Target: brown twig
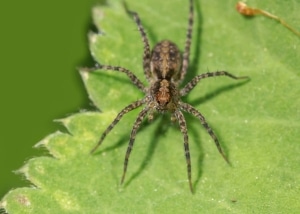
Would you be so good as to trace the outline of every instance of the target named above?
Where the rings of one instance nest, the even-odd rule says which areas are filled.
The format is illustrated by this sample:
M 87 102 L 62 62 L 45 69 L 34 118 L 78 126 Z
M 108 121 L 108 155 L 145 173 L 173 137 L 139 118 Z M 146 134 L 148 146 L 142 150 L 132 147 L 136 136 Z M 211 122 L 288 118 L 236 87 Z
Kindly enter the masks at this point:
M 252 8 L 248 6 L 243 2 L 239 1 L 236 5 L 236 10 L 241 14 L 247 16 L 252 16 L 260 14 L 273 19 L 279 22 L 285 27 L 287 28 L 295 34 L 300 37 L 300 32 L 294 29 L 283 20 L 276 16 L 266 11 L 256 8 Z

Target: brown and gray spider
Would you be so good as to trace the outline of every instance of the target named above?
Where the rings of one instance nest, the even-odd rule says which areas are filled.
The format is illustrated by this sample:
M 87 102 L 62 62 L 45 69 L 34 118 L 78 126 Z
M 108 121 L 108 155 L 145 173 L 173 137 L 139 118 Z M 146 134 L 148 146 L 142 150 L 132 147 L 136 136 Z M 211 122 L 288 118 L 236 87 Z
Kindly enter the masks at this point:
M 145 93 L 145 97 L 130 104 L 120 111 L 111 124 L 105 130 L 96 146 L 92 149 L 91 154 L 99 147 L 107 135 L 121 119 L 127 113 L 143 105 L 143 109 L 138 115 L 134 123 L 130 136 L 129 143 L 125 157 L 124 163 L 123 174 L 121 180 L 121 185 L 125 178 L 130 154 L 132 150 L 137 132 L 144 118 L 148 115 L 148 119 L 152 121 L 154 112 L 164 113 L 171 112 L 171 121 L 178 121 L 181 133 L 183 134 L 184 148 L 187 167 L 187 172 L 190 190 L 193 192 L 193 187 L 191 179 L 191 163 L 188 139 L 187 126 L 185 118 L 182 111 L 189 113 L 198 118 L 203 126 L 214 141 L 218 150 L 225 160 L 228 161 L 222 149 L 216 136 L 213 131 L 207 123 L 204 116 L 195 108 L 189 104 L 182 102 L 180 98 L 186 95 L 197 85 L 199 81 L 205 78 L 219 76 L 226 76 L 235 79 L 243 79 L 248 77 L 237 77 L 225 71 L 210 72 L 202 74 L 196 76 L 181 89 L 178 88 L 186 74 L 189 64 L 190 47 L 192 37 L 193 15 L 193 0 L 189 0 L 189 10 L 188 25 L 185 46 L 183 56 L 175 43 L 168 40 L 164 40 L 155 45 L 151 52 L 148 39 L 138 14 L 128 10 L 125 4 L 125 8 L 128 14 L 132 15 L 141 35 L 144 46 L 143 61 L 143 67 L 145 76 L 150 85 L 147 87 L 129 70 L 123 67 L 107 65 L 97 65 L 96 68 L 86 69 L 86 71 L 94 71 L 97 69 L 118 71 L 126 74 L 134 85 Z

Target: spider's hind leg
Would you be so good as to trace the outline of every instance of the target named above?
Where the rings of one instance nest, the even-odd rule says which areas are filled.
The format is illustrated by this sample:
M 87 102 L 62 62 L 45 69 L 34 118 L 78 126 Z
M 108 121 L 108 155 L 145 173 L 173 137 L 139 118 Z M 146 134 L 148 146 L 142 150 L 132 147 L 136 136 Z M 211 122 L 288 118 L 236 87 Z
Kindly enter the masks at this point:
M 136 12 L 129 10 L 124 0 L 123 3 L 124 7 L 126 11 L 126 12 L 132 16 L 133 16 L 135 22 L 141 35 L 143 44 L 144 44 L 143 63 L 144 74 L 147 80 L 150 82 L 151 76 L 150 62 L 151 60 L 151 54 L 149 42 L 147 35 L 141 22 L 141 20 L 137 12 Z
M 189 7 L 189 11 L 188 26 L 186 34 L 186 39 L 184 51 L 183 55 L 182 68 L 180 74 L 179 80 L 182 81 L 184 78 L 186 74 L 187 70 L 189 66 L 190 48 L 192 39 L 192 35 L 194 18 L 194 11 L 193 0 L 190 0 Z

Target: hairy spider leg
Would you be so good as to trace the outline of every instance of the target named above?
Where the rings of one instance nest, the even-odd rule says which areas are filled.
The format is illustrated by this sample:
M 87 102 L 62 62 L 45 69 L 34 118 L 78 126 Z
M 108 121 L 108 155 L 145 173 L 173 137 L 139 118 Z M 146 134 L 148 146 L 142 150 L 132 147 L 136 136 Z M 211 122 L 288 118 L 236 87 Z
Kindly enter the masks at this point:
M 91 151 L 91 153 L 95 152 L 97 148 L 101 145 L 106 136 L 114 127 L 121 119 L 124 115 L 133 110 L 139 107 L 144 104 L 145 100 L 146 99 L 143 99 L 136 101 L 127 106 L 123 109 L 121 111 L 116 117 L 113 121 L 106 129 L 102 134 L 101 138 L 100 139 L 96 145 Z
M 133 126 L 130 136 L 130 138 L 126 153 L 124 161 L 123 174 L 121 180 L 121 185 L 124 181 L 127 169 L 129 158 L 132 150 L 136 135 L 137 131 L 139 128 L 140 127 L 141 123 L 146 116 L 149 110 L 148 106 L 147 108 L 146 106 L 138 115 L 136 120 Z
M 193 0 L 190 0 L 189 3 L 189 13 L 188 22 L 188 26 L 186 34 L 186 38 L 184 50 L 182 64 L 181 72 L 179 74 L 180 76 L 178 77 L 180 82 L 182 82 L 186 74 L 187 70 L 189 66 L 189 62 L 190 48 L 192 39 L 193 23 L 194 19 L 193 4 Z
M 184 116 L 181 111 L 178 110 L 174 112 L 174 114 L 179 124 L 180 130 L 183 135 L 184 139 L 184 148 L 186 161 L 187 167 L 187 172 L 189 184 L 190 190 L 193 194 L 193 187 L 191 177 L 191 161 L 189 147 L 188 139 L 187 126 L 186 121 L 184 117 Z
M 214 72 L 210 72 L 202 74 L 196 76 L 190 81 L 185 85 L 185 87 L 180 90 L 180 95 L 183 96 L 184 96 L 190 92 L 199 82 L 201 80 L 209 77 L 224 76 L 230 77 L 230 78 L 238 80 L 239 79 L 249 79 L 249 77 L 247 76 L 243 76 L 239 77 L 235 76 L 228 72 L 224 71 L 216 71 Z
M 131 15 L 132 15 L 134 19 L 136 24 L 137 24 L 138 30 L 140 32 L 144 46 L 143 60 L 143 64 L 144 74 L 148 82 L 150 82 L 151 76 L 151 70 L 150 66 L 151 54 L 149 42 L 143 26 L 142 25 L 139 15 L 136 12 L 128 10 L 125 1 L 123 2 L 126 12 Z
M 219 152 L 227 163 L 229 163 L 229 162 L 226 156 L 221 147 L 216 135 L 215 134 L 211 128 L 206 121 L 205 117 L 196 109 L 192 106 L 191 105 L 186 103 L 180 102 L 180 108 L 185 111 L 191 114 L 200 120 L 200 121 L 202 125 L 206 130 L 213 140 L 214 140 L 215 144 L 216 145 Z
M 140 89 L 141 91 L 146 92 L 147 90 L 147 88 L 145 86 L 138 78 L 133 72 L 125 68 L 118 66 L 104 65 L 96 64 L 95 67 L 89 68 L 82 68 L 83 71 L 88 72 L 94 72 L 101 69 L 108 71 L 109 70 L 114 71 L 118 71 L 126 74 L 134 85 Z
M 138 78 L 133 72 L 125 68 L 118 66 L 105 65 L 101 65 L 97 64 L 96 67 L 97 68 L 92 68 L 93 70 L 97 69 L 101 69 L 114 71 L 118 71 L 126 74 L 130 79 L 133 84 L 138 87 L 141 91 L 146 92 L 146 88 L 145 86 Z

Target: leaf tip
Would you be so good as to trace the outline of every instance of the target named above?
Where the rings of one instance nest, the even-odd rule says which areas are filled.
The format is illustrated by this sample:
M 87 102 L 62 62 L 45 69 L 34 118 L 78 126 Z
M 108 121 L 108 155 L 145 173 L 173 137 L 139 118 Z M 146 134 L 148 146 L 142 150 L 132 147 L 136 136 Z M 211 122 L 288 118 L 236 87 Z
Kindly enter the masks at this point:
M 87 72 L 86 68 L 80 68 L 80 70 L 79 71 L 82 78 L 84 82 L 87 82 L 89 78 L 90 73 L 88 72 Z
M 24 175 L 27 180 L 29 180 L 29 176 L 28 163 L 27 163 L 20 168 L 16 170 L 14 170 L 14 173 L 19 174 L 20 174 Z
M 0 203 L 0 208 L 5 208 L 7 204 L 7 201 L 5 200 L 1 200 Z
M 33 146 L 33 148 L 37 148 L 46 147 L 49 141 L 49 139 L 45 138 L 44 139 L 40 141 Z
M 94 24 L 96 25 L 99 30 L 99 27 L 98 22 L 99 24 L 104 17 L 104 11 L 100 8 L 102 7 L 96 6 L 92 8 L 92 15 Z
M 88 33 L 88 37 L 90 45 L 94 45 L 97 41 L 97 39 L 99 35 L 98 33 L 95 33 L 91 31 Z
M 55 136 L 57 136 L 63 134 L 61 131 L 57 131 L 49 135 L 43 139 L 38 142 L 38 143 L 33 146 L 33 148 L 41 148 L 43 147 L 48 148 L 49 141 Z M 55 122 L 57 121 L 55 120 L 54 120 Z

